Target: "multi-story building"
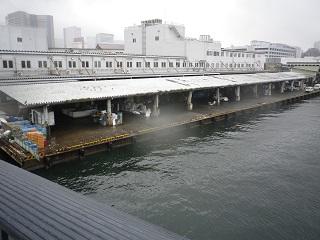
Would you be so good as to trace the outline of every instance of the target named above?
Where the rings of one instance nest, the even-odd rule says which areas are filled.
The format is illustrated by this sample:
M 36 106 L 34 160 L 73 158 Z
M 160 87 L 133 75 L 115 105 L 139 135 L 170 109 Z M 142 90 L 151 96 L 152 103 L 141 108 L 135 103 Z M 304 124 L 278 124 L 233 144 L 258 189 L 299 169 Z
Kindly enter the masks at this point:
M 68 27 L 63 29 L 64 35 L 64 47 L 67 48 L 84 48 L 84 40 L 81 34 L 81 29 L 80 27 L 72 26 L 73 27 Z
M 316 41 L 314 44 L 314 48 L 316 48 L 320 50 L 320 41 Z
M 105 33 L 99 33 L 94 37 L 87 37 L 86 46 L 88 48 L 96 48 L 98 44 L 105 44 L 112 45 L 114 42 L 114 36 L 113 34 Z
M 251 40 L 251 46 L 249 46 L 251 49 L 255 51 L 260 53 L 264 53 L 266 58 L 279 58 L 288 57 L 286 58 L 294 57 L 298 57 L 297 51 L 297 47 L 290 46 L 286 44 L 276 43 L 274 43 L 262 41 L 253 40 L 252 42 Z
M 181 25 L 162 23 L 162 20 L 158 19 L 152 19 L 154 20 L 142 21 L 140 25 L 136 25 L 125 28 L 124 34 L 125 48 L 125 53 L 130 54 L 165 56 L 181 56 L 186 58 L 189 62 L 194 62 L 195 66 L 200 66 L 207 65 L 214 68 L 223 66 L 245 68 L 257 67 L 263 69 L 265 60 L 264 53 L 255 52 L 247 49 L 231 51 L 221 49 L 221 43 L 212 39 L 209 35 L 201 35 L 199 39 L 189 38 L 185 37 L 185 27 Z
M 43 28 L 26 27 L 5 25 L 0 25 L 0 49 L 4 50 L 8 50 L 37 51 L 48 51 L 48 46 L 46 30 Z
M 53 48 L 55 43 L 54 38 L 54 31 L 53 16 L 47 15 L 41 15 L 29 14 L 25 12 L 21 11 L 17 11 L 9 14 L 6 17 L 6 23 L 8 26 L 23 27 L 44 28 L 46 33 L 47 43 L 47 44 L 49 48 Z

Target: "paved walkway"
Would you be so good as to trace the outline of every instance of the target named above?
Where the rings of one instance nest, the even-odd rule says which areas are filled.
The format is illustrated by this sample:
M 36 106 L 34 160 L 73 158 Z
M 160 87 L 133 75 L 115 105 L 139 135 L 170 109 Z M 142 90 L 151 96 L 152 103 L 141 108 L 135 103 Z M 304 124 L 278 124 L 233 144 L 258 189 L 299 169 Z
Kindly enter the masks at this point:
M 161 112 L 159 118 L 152 118 L 148 119 L 140 118 L 136 116 L 124 115 L 124 124 L 113 127 L 105 127 L 101 126 L 97 123 L 93 123 L 92 118 L 78 119 L 73 119 L 63 116 L 62 118 L 52 132 L 51 150 L 63 147 L 73 146 L 82 143 L 93 141 L 96 139 L 117 136 L 123 134 L 128 134 L 130 135 L 139 134 L 155 128 L 165 128 L 170 125 L 179 124 L 183 122 L 189 122 L 195 119 L 208 117 L 208 115 L 218 115 L 222 113 L 238 110 L 251 107 L 257 104 L 267 104 L 272 102 L 284 100 L 291 97 L 303 95 L 305 92 L 299 91 L 292 92 L 257 98 L 245 99 L 238 102 L 223 103 L 219 106 L 212 106 L 201 104 L 195 104 L 193 111 L 188 111 L 183 106 L 171 105 L 161 107 Z

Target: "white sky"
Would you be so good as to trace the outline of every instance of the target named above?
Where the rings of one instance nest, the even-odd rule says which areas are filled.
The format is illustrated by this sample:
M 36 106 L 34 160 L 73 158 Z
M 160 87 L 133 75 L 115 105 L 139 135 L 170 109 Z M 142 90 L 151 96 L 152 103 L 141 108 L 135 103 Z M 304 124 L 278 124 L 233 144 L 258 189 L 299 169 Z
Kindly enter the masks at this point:
M 301 47 L 305 50 L 313 45 L 316 40 L 320 40 L 320 0 L 191 0 L 134 0 L 34 0 L 0 0 L 0 23 L 4 23 L 5 16 L 11 12 L 21 10 L 29 13 L 53 15 L 55 27 L 55 38 L 62 38 L 62 31 L 63 27 L 76 25 L 82 28 L 82 35 L 86 37 L 101 32 L 114 33 L 116 39 L 123 39 L 123 33 L 124 27 L 139 23 L 143 20 L 154 18 L 160 18 L 167 22 L 185 24 L 187 37 L 197 37 L 201 34 L 209 34 L 216 40 L 220 41 L 224 47 L 232 45 L 245 45 L 254 39 L 285 43 Z

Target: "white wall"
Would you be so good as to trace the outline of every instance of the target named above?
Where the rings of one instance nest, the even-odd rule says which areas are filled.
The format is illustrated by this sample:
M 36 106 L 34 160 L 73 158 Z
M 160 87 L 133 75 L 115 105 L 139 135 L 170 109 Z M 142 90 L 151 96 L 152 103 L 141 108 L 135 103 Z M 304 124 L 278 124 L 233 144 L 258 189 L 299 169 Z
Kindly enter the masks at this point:
M 173 56 L 185 56 L 185 45 L 184 40 L 178 37 L 173 31 L 169 29 L 169 25 L 165 24 L 150 26 L 146 27 L 146 55 Z M 176 27 L 181 35 L 184 34 L 184 26 L 176 26 Z M 158 35 L 159 39 L 157 42 L 155 39 Z
M 44 28 L 21 27 L 10 26 L 4 25 L 0 25 L 0 49 L 9 50 L 27 50 L 48 51 L 48 45 L 46 31 Z M 22 42 L 18 42 L 18 38 L 22 38 Z
M 124 40 L 125 48 L 124 52 L 130 54 L 142 54 L 142 27 L 140 26 L 133 26 L 125 28 L 124 35 Z M 136 42 L 132 42 L 134 38 Z
M 67 48 L 71 48 L 73 47 L 73 43 L 75 38 L 81 38 L 81 28 L 73 26 L 73 27 L 64 28 L 64 47 Z

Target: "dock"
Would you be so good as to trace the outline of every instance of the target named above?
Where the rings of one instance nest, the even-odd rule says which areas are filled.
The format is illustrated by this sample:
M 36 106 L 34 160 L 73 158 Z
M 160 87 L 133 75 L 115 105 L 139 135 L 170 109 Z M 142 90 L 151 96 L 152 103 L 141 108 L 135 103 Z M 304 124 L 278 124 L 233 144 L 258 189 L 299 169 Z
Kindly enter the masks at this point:
M 169 132 L 173 129 L 183 129 L 206 124 L 212 124 L 229 119 L 233 119 L 241 115 L 278 106 L 289 104 L 320 95 L 320 91 L 305 92 L 303 88 L 287 91 L 282 91 L 284 86 L 283 82 L 288 82 L 288 78 L 279 80 L 280 84 L 276 82 L 271 85 L 265 75 L 263 75 L 266 86 L 270 87 L 266 95 L 261 92 L 262 88 L 256 88 L 255 94 L 247 95 L 241 98 L 228 102 L 222 102 L 219 104 L 211 106 L 206 102 L 196 100 L 191 104 L 192 109 L 186 110 L 185 104 L 174 102 L 160 107 L 162 113 L 156 117 L 148 119 L 135 116 L 128 114 L 124 114 L 124 123 L 121 125 L 104 127 L 96 124 L 92 124 L 91 118 L 75 119 L 59 114 L 56 115 L 56 126 L 51 130 L 50 137 L 50 144 L 47 146 L 40 159 L 36 158 L 17 143 L 12 141 L 1 140 L 1 149 L 15 161 L 21 167 L 28 170 L 34 170 L 39 168 L 48 167 L 64 162 L 72 160 L 80 160 L 86 156 L 99 152 L 105 151 L 109 151 L 114 148 L 128 145 L 153 134 L 165 131 Z M 253 85 L 242 85 L 242 89 L 251 91 L 253 86 L 257 86 L 256 81 Z M 237 83 L 232 82 L 232 84 L 229 88 L 237 89 Z M 309 77 L 302 78 L 299 74 L 299 81 L 307 81 Z M 274 93 L 270 96 L 271 90 L 272 85 Z M 293 81 L 291 80 L 290 86 L 293 86 Z M 233 74 L 232 79 L 237 78 Z M 226 75 L 222 78 L 228 78 Z M 264 82 L 259 85 L 263 86 Z M 206 87 L 203 91 L 207 91 Z

